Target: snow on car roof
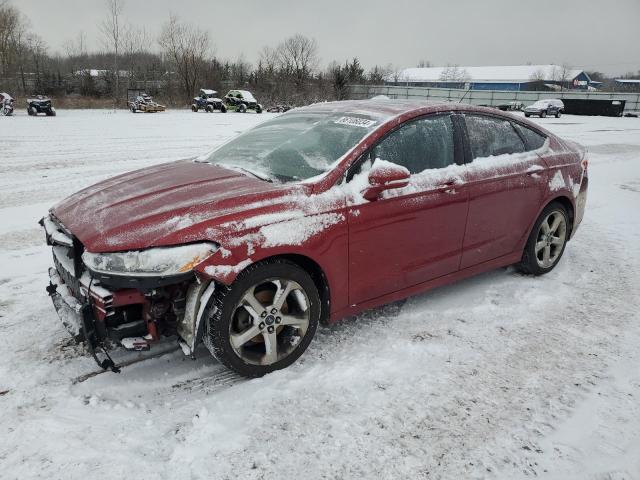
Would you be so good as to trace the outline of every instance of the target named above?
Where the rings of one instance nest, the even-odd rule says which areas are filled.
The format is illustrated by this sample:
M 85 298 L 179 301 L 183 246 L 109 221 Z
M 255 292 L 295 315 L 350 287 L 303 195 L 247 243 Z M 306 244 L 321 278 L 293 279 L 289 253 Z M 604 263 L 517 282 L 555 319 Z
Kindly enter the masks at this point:
M 217 91 L 210 89 L 201 89 L 200 91 L 205 94 L 208 95 L 212 95 L 217 93 Z

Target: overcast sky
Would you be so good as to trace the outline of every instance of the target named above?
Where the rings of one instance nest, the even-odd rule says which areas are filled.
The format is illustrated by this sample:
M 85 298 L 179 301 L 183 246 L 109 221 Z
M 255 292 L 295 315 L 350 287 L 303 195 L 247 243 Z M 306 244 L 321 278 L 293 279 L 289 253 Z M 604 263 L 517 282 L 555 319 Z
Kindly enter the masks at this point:
M 529 63 L 566 63 L 574 67 L 616 74 L 640 70 L 640 0 L 612 0 L 604 1 L 582 0 L 456 0 L 383 0 L 125 0 L 126 21 L 144 25 L 154 38 L 171 11 L 209 31 L 215 44 L 217 57 L 235 59 L 241 55 L 254 62 L 262 45 L 274 45 L 287 36 L 298 32 L 317 39 L 323 65 L 334 59 L 342 61 L 357 55 L 364 66 L 391 64 L 396 67 L 414 66 L 422 59 L 437 65 L 515 65 Z M 30 19 L 33 29 L 43 37 L 53 51 L 63 51 L 63 44 L 83 29 L 91 49 L 100 49 L 98 24 L 105 13 L 105 0 L 10 0 Z

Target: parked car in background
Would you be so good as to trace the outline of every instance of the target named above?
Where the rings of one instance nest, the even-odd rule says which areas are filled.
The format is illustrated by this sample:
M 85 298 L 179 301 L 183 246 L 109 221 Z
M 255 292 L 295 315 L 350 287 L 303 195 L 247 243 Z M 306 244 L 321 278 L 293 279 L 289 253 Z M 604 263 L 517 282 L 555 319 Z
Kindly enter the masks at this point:
M 27 111 L 28 115 L 33 116 L 42 113 L 46 114 L 48 116 L 56 116 L 56 112 L 52 104 L 51 99 L 42 95 L 38 95 L 27 99 Z
M 191 107 L 193 112 L 197 112 L 201 109 L 211 113 L 216 110 L 226 113 L 227 109 L 222 99 L 216 97 L 217 91 L 208 89 L 200 89 L 198 97 L 194 97 Z
M 253 110 L 257 113 L 262 113 L 262 106 L 257 101 L 250 91 L 243 90 L 230 90 L 224 98 L 224 102 L 228 110 L 234 110 L 241 113 L 244 113 L 249 110 Z
M 506 111 L 520 111 L 524 108 L 524 104 L 522 102 L 516 101 L 510 101 L 508 102 L 499 104 L 495 107 L 499 109 L 499 110 Z
M 14 110 L 14 105 L 13 107 L 14 99 L 9 94 L 4 92 L 0 92 L 0 115 L 7 116 L 12 115 Z
M 553 115 L 558 119 L 564 111 L 564 105 L 562 101 L 558 99 L 543 99 L 537 101 L 524 109 L 525 117 L 538 116 L 542 118 Z
M 132 113 L 142 112 L 149 113 L 161 112 L 166 110 L 166 107 L 153 101 L 152 97 L 146 93 L 138 90 L 128 89 L 128 106 Z
M 191 356 L 201 341 L 220 362 L 241 375 L 258 376 L 289 366 L 306 350 L 320 322 L 329 322 L 495 268 L 514 264 L 522 271 L 537 276 L 554 270 L 583 217 L 588 183 L 586 151 L 524 119 L 492 109 L 462 104 L 364 100 L 323 103 L 295 109 L 258 125 L 201 157 L 148 167 L 92 185 L 58 203 L 41 222 L 54 252 L 48 291 L 65 325 L 95 353 L 115 343 L 134 350 L 152 347 L 163 336 L 177 335 L 185 353 Z M 98 364 L 109 368 L 108 357 Z

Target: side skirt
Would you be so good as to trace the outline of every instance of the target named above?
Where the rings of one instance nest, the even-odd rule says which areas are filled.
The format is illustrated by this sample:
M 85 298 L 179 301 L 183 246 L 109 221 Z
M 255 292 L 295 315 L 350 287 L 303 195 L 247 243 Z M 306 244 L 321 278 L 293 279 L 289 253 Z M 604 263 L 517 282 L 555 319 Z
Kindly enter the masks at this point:
M 514 264 L 520 261 L 522 256 L 522 251 L 517 252 L 504 256 L 449 274 L 394 292 L 369 300 L 363 303 L 351 306 L 332 313 L 329 320 L 330 324 L 335 322 L 344 317 L 354 315 L 366 310 L 397 301 L 442 286 L 492 270 Z

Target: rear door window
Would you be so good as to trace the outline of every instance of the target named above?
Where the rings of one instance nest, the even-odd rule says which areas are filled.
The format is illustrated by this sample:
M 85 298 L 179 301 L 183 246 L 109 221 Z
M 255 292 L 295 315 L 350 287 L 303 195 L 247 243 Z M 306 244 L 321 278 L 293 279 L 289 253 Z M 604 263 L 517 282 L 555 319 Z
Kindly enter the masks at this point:
M 517 123 L 513 123 L 514 127 L 520 134 L 525 141 L 527 151 L 535 150 L 542 147 L 546 141 L 546 137 L 538 133 L 531 129 L 521 125 Z
M 473 160 L 508 154 L 520 153 L 525 151 L 525 146 L 523 141 L 509 121 L 499 118 L 480 115 L 474 115 L 466 114 L 465 119 L 472 156 Z

